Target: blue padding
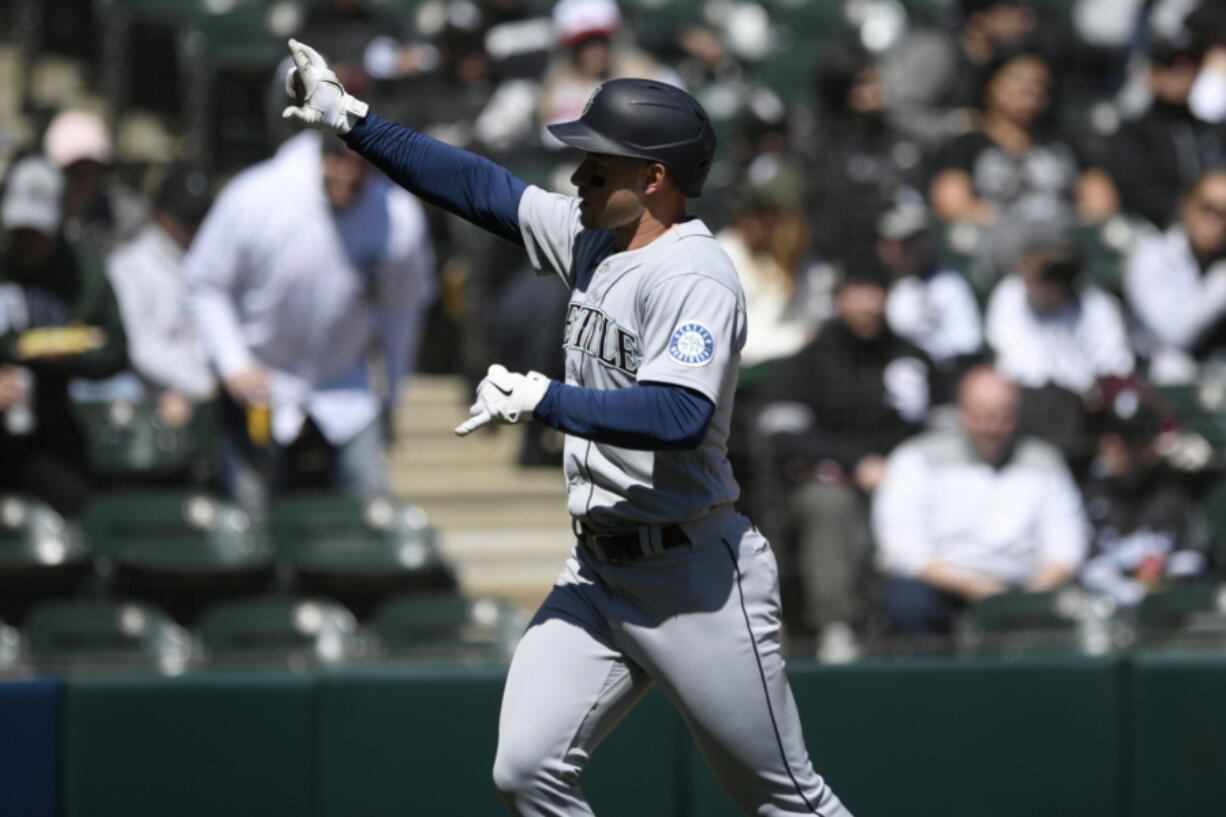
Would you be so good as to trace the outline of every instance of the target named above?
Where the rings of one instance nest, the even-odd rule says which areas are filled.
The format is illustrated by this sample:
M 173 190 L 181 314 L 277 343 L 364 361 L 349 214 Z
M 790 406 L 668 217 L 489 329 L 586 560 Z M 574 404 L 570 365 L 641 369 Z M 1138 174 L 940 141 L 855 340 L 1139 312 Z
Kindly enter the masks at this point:
M 56 680 L 0 681 L 0 813 L 30 817 L 54 817 L 57 811 L 58 737 L 60 683 Z

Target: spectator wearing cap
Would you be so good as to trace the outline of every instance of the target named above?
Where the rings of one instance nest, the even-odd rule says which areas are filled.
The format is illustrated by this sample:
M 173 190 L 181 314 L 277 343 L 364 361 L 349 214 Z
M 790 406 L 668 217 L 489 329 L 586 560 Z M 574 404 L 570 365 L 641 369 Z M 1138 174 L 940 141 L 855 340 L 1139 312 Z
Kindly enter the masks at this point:
M 116 249 L 107 259 L 108 272 L 127 328 L 132 366 L 156 398 L 159 416 L 172 428 L 187 424 L 193 414 L 193 403 L 210 398 L 217 387 L 194 322 L 190 314 L 183 272 L 184 257 L 211 203 L 208 181 L 203 172 L 185 165 L 170 167 L 155 197 L 150 221 L 134 239 Z
M 1073 462 L 1084 463 L 1093 445 L 1086 435 L 1084 405 L 1101 378 L 1132 375 L 1135 363 L 1120 307 L 1114 298 L 1083 278 L 1082 258 L 1070 225 L 1058 222 L 1032 222 L 1018 229 L 1019 247 L 1014 272 L 1000 281 L 992 292 L 986 309 L 985 334 L 1001 374 L 1022 388 L 1022 431 L 1056 443 Z
M 1127 261 L 1123 285 L 1125 299 L 1136 320 L 1138 349 L 1149 358 L 1149 377 L 1154 382 L 1167 384 L 1193 381 L 1197 373 L 1196 357 L 1219 336 L 1226 313 L 1226 169 L 1213 169 L 1202 175 L 1183 197 L 1176 222 L 1163 233 L 1147 235 L 1138 242 Z
M 433 255 L 419 202 L 375 171 L 340 141 L 307 130 L 285 142 L 273 157 L 242 172 L 225 187 L 203 221 L 183 264 L 190 306 L 209 359 L 222 384 L 223 475 L 237 500 L 259 515 L 271 494 L 302 474 L 286 463 L 291 450 L 310 450 L 330 466 L 317 475 L 330 486 L 359 497 L 383 493 L 387 484 L 383 464 L 386 421 L 414 360 L 424 312 L 435 292 Z M 377 392 L 366 357 L 373 348 L 381 352 L 387 390 Z
M 63 230 L 68 240 L 82 243 L 94 252 L 103 255 L 135 235 L 147 219 L 147 205 L 141 196 L 119 182 L 112 173 L 113 145 L 105 124 L 99 115 L 83 110 L 67 110 L 56 115 L 49 124 L 43 139 L 43 153 L 64 175 L 66 181 Z
M 1047 591 L 1073 579 L 1087 547 L 1087 527 L 1078 489 L 1058 450 L 1044 442 L 1018 436 L 1018 394 L 1015 386 L 986 364 L 970 370 L 959 385 L 959 427 L 925 433 L 899 446 L 890 456 L 884 479 L 873 501 L 872 525 L 878 547 L 878 564 L 887 577 L 882 599 L 890 631 L 907 637 L 950 633 L 957 613 L 971 602 L 1008 590 Z
M 962 275 L 941 265 L 932 233 L 929 212 L 922 202 L 901 202 L 883 214 L 877 224 L 877 254 L 891 281 L 886 307 L 888 321 L 892 330 L 925 352 L 939 375 L 939 383 L 934 383 L 934 404 L 952 396 L 952 386 L 967 363 L 981 352 L 983 342 L 982 321 L 978 304 L 968 283 Z
M 1197 474 L 1176 466 L 1164 454 L 1174 430 L 1170 428 L 1154 395 L 1142 384 L 1129 380 L 1114 380 L 1104 384 L 1102 406 L 1097 418 L 1101 430 L 1096 457 L 1084 485 L 1085 505 L 1092 528 L 1091 556 L 1081 570 L 1081 581 L 1088 587 L 1110 594 L 1123 605 L 1135 604 L 1148 592 L 1174 582 L 1202 576 L 1206 569 L 1207 532 L 1197 484 Z
M 611 78 L 636 77 L 656 79 L 680 86 L 682 81 L 675 73 L 632 44 L 628 32 L 624 30 L 621 12 L 614 0 L 561 0 L 553 8 L 553 23 L 559 47 L 542 77 L 538 110 L 543 142 L 548 147 L 561 149 L 562 144 L 544 130 L 547 125 L 579 118 L 592 93 L 598 85 Z
M 1146 75 L 1152 98 L 1149 108 L 1137 118 L 1124 124 L 1109 142 L 1109 169 L 1119 189 L 1122 209 L 1142 216 L 1163 229 L 1176 217 L 1179 198 L 1206 171 L 1226 159 L 1226 135 L 1219 126 L 1199 120 L 1189 109 L 1189 95 L 1200 68 L 1202 53 L 1191 41 L 1163 40 L 1152 45 Z
M 61 237 L 63 174 L 40 157 L 26 157 L 11 167 L 0 212 L 6 242 L 0 254 L 0 409 L 5 413 L 0 435 L 0 490 L 27 492 L 44 499 L 62 513 L 73 517 L 82 510 L 89 491 L 84 436 L 71 408 L 68 385 L 73 378 L 102 379 L 121 371 L 127 363 L 126 338 L 115 297 L 99 260 Z
M 854 652 L 854 629 L 864 611 L 859 589 L 867 550 L 862 545 L 867 499 L 874 494 L 886 473 L 886 459 L 893 447 L 922 427 L 929 405 L 929 364 L 924 353 L 889 330 L 885 317 L 886 285 L 880 276 L 863 273 L 842 279 L 835 295 L 835 316 L 821 328 L 815 339 L 792 357 L 781 361 L 764 389 L 766 404 L 759 418 L 759 429 L 770 439 L 787 486 L 787 513 L 797 546 L 796 569 L 803 591 L 805 625 L 819 634 L 819 653 L 826 658 L 843 658 Z

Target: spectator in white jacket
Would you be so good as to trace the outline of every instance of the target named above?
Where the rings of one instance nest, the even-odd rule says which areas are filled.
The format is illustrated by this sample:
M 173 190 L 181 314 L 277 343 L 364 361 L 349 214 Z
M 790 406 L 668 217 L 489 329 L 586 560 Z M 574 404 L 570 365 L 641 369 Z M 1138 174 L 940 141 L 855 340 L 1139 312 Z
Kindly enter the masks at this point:
M 875 496 L 872 519 L 880 566 L 888 576 L 882 601 L 891 631 L 903 635 L 948 634 L 957 613 L 970 602 L 1011 589 L 1048 590 L 1069 581 L 1085 557 L 1088 528 L 1077 487 L 1059 452 L 1047 443 L 1017 436 L 1018 396 L 1016 388 L 988 365 L 971 369 L 959 386 L 960 429 L 925 433 L 898 447 L 889 457 L 884 479 Z
M 208 180 L 201 170 L 182 165 L 170 168 L 154 199 L 150 221 L 134 239 L 116 249 L 107 259 L 107 271 L 116 294 L 129 341 L 129 356 L 133 369 L 156 400 L 159 417 L 170 427 L 179 427 L 191 420 L 194 403 L 210 398 L 217 387 L 188 306 L 187 289 L 182 270 L 185 253 L 212 203 Z
M 1018 225 L 1018 249 L 1013 273 L 1001 280 L 993 291 L 986 309 L 985 336 L 1001 374 L 1021 388 L 1021 432 L 1055 443 L 1071 462 L 1081 465 L 1092 455 L 1093 441 L 1087 427 L 1085 402 L 1101 378 L 1130 376 L 1134 368 L 1134 357 L 1121 310 L 1115 298 L 1084 279 L 1080 252 L 1066 223 L 1024 222 Z
M 219 374 L 228 400 L 223 402 L 224 473 L 234 495 L 258 513 L 271 490 L 286 478 L 283 453 L 296 441 L 322 439 L 331 455 L 331 483 L 352 495 L 367 496 L 387 490 L 383 464 L 384 422 L 395 402 L 398 385 L 413 365 L 425 309 L 435 297 L 434 261 L 420 202 L 376 172 L 338 140 L 306 131 L 283 144 L 274 157 L 241 173 L 223 190 L 197 236 L 185 264 L 191 302 L 209 358 Z M 385 393 L 375 393 L 367 354 L 378 341 L 385 370 Z
M 1198 346 L 1205 343 L 1226 317 L 1226 170 L 1218 168 L 1204 174 L 1182 200 L 1177 221 L 1163 233 L 1147 236 L 1139 242 L 1129 258 L 1124 279 L 1124 295 L 1138 323 L 1138 346 L 1150 357 L 1150 379 L 1158 383 L 1180 383 L 1195 380 L 1197 369 L 1194 357 Z

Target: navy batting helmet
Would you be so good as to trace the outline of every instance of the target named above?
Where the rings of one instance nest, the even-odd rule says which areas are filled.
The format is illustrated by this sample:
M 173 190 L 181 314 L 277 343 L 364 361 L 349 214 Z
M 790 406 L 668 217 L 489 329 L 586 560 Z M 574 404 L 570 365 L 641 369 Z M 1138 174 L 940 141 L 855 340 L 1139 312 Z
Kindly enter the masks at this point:
M 644 79 L 613 79 L 605 82 L 596 89 L 578 120 L 548 126 L 549 131 L 563 143 L 587 152 L 639 158 L 661 163 L 674 174 L 683 193 L 690 198 L 699 196 L 710 168 L 716 144 L 716 137 L 708 116 L 699 103 L 685 91 L 662 82 Z

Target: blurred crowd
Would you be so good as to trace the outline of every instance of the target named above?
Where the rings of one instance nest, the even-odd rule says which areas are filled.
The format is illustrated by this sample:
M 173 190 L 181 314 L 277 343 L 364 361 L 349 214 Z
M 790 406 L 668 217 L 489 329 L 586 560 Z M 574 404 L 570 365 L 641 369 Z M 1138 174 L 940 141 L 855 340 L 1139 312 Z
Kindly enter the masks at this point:
M 1210 499 L 1222 465 L 1212 417 L 1226 401 L 1226 10 L 1209 0 L 763 0 L 756 2 L 613 0 L 316 1 L 296 8 L 274 33 L 310 43 L 333 62 L 344 85 L 385 117 L 502 162 L 531 182 L 566 193 L 575 159 L 544 128 L 579 115 L 594 86 L 613 76 L 649 76 L 686 87 L 708 108 L 722 141 L 705 196 L 693 204 L 738 266 L 750 313 L 732 452 L 747 508 L 772 535 L 784 569 L 785 613 L 794 631 L 812 633 L 823 657 L 850 657 L 873 634 L 948 635 L 966 606 L 1005 591 L 1054 589 L 1076 581 L 1126 607 L 1158 587 L 1220 575 L 1224 564 Z M 250 157 L 185 113 L 179 150 L 145 161 L 118 156 L 114 108 L 25 104 L 26 130 L 0 121 L 4 162 L 0 283 L 0 490 L 33 493 L 73 517 L 100 486 L 76 404 L 123 399 L 146 408 L 164 429 L 187 429 L 205 405 L 216 410 L 219 455 L 212 471 L 172 477 L 213 480 L 257 515 L 272 494 L 310 484 L 370 497 L 388 490 L 383 460 L 399 386 L 414 368 L 473 376 L 493 361 L 559 376 L 565 290 L 536 280 L 519 249 L 412 199 L 335 140 L 287 131 L 280 122 L 286 61 L 249 70 L 247 85 L 219 70 L 213 88 L 256 98 L 240 139 Z M 548 429 L 529 427 L 521 454 L 524 465 L 557 464 L 561 448 Z

